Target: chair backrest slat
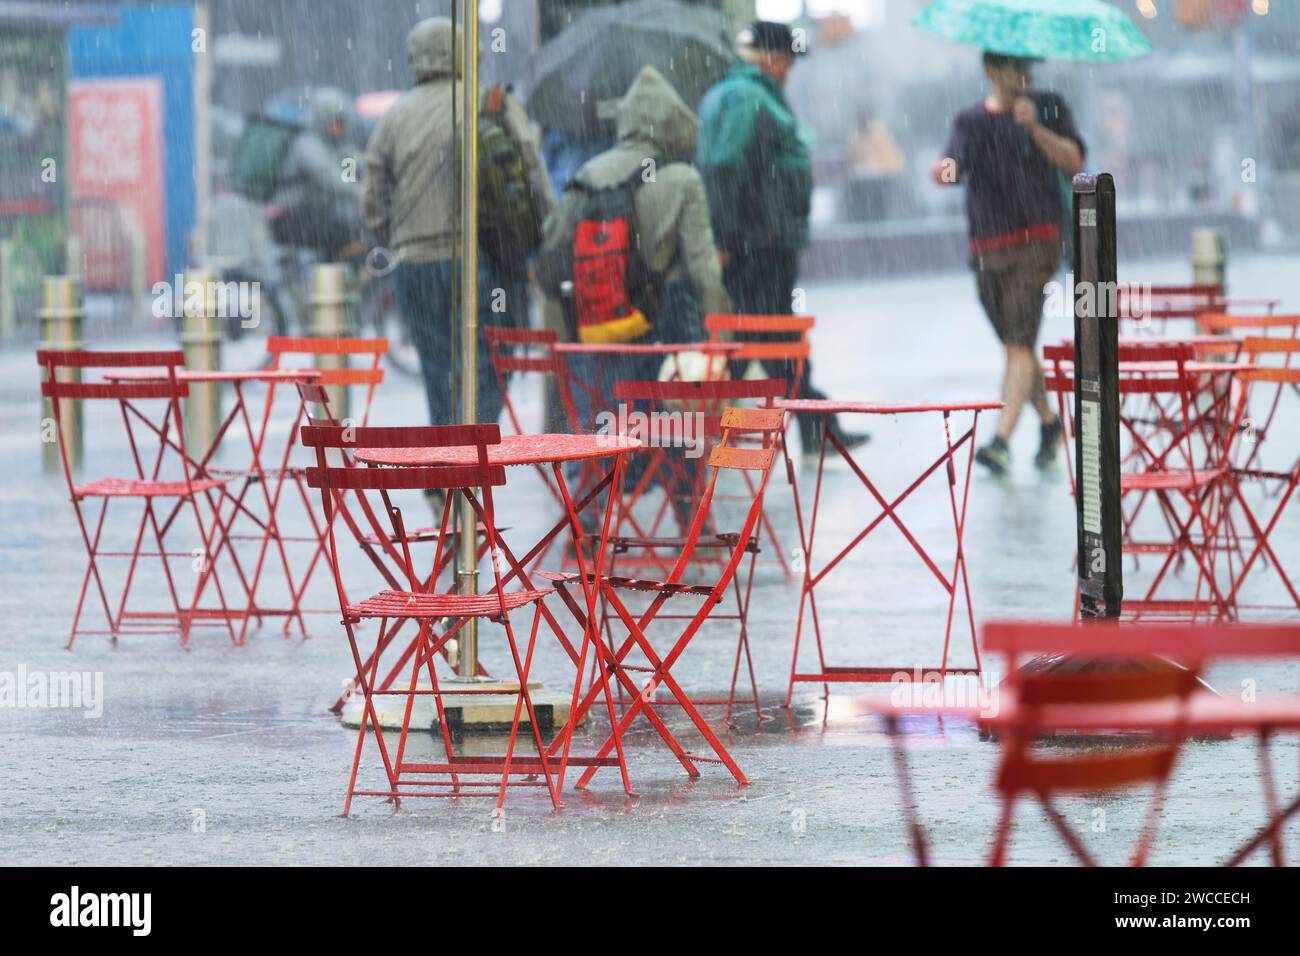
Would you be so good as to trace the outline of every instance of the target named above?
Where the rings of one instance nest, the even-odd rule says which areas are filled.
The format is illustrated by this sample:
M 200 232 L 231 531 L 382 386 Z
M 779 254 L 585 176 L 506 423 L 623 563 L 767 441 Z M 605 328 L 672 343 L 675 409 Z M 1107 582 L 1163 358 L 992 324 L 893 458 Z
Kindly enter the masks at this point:
M 295 354 L 318 355 L 360 354 L 385 355 L 390 347 L 387 338 L 307 337 L 270 336 L 267 341 L 267 352 L 273 355 Z
M 363 426 L 307 426 L 301 429 L 301 442 L 305 447 L 346 449 L 367 448 L 418 448 L 425 447 L 440 448 L 479 445 L 494 445 L 500 443 L 500 430 L 498 424 L 482 425 L 423 426 L 413 427 Z
M 1173 625 L 1144 624 L 1139 626 L 1034 622 L 990 621 L 983 626 L 982 645 L 988 651 L 1018 655 L 1056 653 L 1075 656 L 1128 658 L 1146 656 L 1165 656 L 1184 661 L 1213 657 L 1251 658 L 1284 655 L 1300 656 L 1300 625 L 1281 624 Z
M 498 465 L 450 465 L 446 466 L 378 467 L 328 467 L 326 476 L 319 467 L 311 466 L 306 469 L 308 486 L 319 489 L 324 486 L 326 477 L 331 490 L 413 490 L 471 488 L 487 485 L 500 486 L 506 483 L 505 468 Z
M 718 402 L 737 399 L 780 398 L 785 394 L 786 386 L 784 381 L 779 379 L 729 379 L 714 381 L 651 381 L 625 380 L 616 382 L 614 386 L 614 398 L 621 401 L 647 401 Z

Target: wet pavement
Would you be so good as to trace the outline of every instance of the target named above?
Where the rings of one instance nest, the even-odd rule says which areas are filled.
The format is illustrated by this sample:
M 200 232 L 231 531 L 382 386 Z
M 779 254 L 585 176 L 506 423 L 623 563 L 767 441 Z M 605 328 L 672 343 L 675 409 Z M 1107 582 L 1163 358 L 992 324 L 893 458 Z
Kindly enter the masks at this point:
M 553 811 L 542 790 L 512 790 L 503 819 L 493 820 L 491 800 L 408 800 L 397 813 L 379 799 L 358 797 L 348 820 L 339 818 L 355 737 L 327 712 L 351 667 L 329 579 L 319 572 L 308 592 L 308 641 L 269 621 L 238 648 L 219 629 L 199 629 L 185 651 L 174 636 L 80 637 L 72 654 L 63 650 L 85 559 L 61 477 L 40 474 L 36 370 L 27 351 L 0 354 L 0 443 L 7 465 L 0 487 L 0 603 L 7 633 L 0 641 L 0 673 L 39 675 L 77 671 L 102 681 L 102 714 L 50 707 L 0 707 L 0 858 L 8 863 L 340 864 L 906 863 L 910 855 L 886 739 L 860 704 L 888 688 L 839 685 L 825 701 L 818 685 L 797 686 L 792 710 L 783 709 L 799 592 L 769 560 L 759 566 L 751 614 L 751 639 L 766 722 L 740 707 L 735 730 L 712 721 L 753 783 L 738 789 L 721 766 L 708 765 L 693 783 L 642 721 L 627 742 L 637 801 L 624 797 L 615 770 L 601 770 L 588 792 L 566 791 L 564 809 Z M 808 289 L 807 310 L 819 317 L 814 342 L 816 382 L 837 399 L 957 400 L 997 398 L 1000 356 L 965 273 Z M 1063 464 L 1042 474 L 1031 465 L 1038 431 L 1030 415 L 1016 436 L 1014 473 L 1005 480 L 974 474 L 965 544 L 977 622 L 996 617 L 1069 618 L 1073 592 L 1074 511 Z M 903 537 L 885 522 L 818 590 L 829 663 L 934 667 L 941 653 L 947 598 Z M 1254 743 L 1236 740 L 1190 744 L 1176 773 L 1154 858 L 1156 863 L 1207 864 L 1223 859 L 1263 819 Z M 940 863 L 976 863 L 986 852 L 997 809 L 989 789 L 997 750 L 965 723 L 915 720 L 905 728 L 923 816 Z M 859 458 L 887 498 L 900 492 L 943 447 L 942 420 L 932 415 L 853 421 L 874 436 Z M 1122 862 L 1144 818 L 1144 793 L 1063 801 L 1064 814 L 1104 862 Z M 815 563 L 879 512 L 850 470 L 828 465 Z M 704 629 L 673 672 L 694 695 L 725 694 L 734 653 L 734 631 L 721 621 Z M 529 543 L 554 516 L 554 504 L 532 471 L 517 470 L 497 501 L 508 542 Z M 899 512 L 941 568 L 953 562 L 949 495 L 942 479 L 920 488 Z M 1233 264 L 1232 290 L 1296 304 L 1294 259 L 1256 257 Z M 1069 854 L 1034 808 L 1019 815 L 1015 862 L 1064 863 Z M 1233 664 L 1210 675 L 1228 693 L 1251 679 L 1262 693 L 1296 691 L 1300 667 Z M 128 466 L 109 410 L 95 409 L 87 423 L 89 457 L 105 475 Z M 380 390 L 373 422 L 422 421 L 424 404 L 415 384 L 395 377 Z M 788 556 L 797 547 L 789 486 L 778 472 L 769 491 L 769 510 Z M 543 634 L 533 675 L 552 690 L 572 687 L 568 661 Z M 1280 555 L 1300 567 L 1300 509 L 1293 507 L 1272 537 Z M 1122 280 L 1187 281 L 1186 262 L 1137 266 Z M 1297 787 L 1297 747 L 1283 740 L 1273 756 L 1283 794 Z M 508 668 L 503 642 L 490 627 L 483 632 L 483 660 L 497 674 Z M 1249 599 L 1275 605 L 1285 596 L 1267 574 L 1252 582 Z M 970 662 L 969 633 L 960 614 L 953 632 L 953 663 Z M 1300 411 L 1293 406 L 1274 434 L 1295 447 Z M 142 600 L 164 594 L 154 571 L 136 584 Z M 1044 342 L 1069 334 L 1068 319 L 1054 316 L 1045 324 Z M 541 419 L 532 385 L 518 391 L 535 428 Z M 367 568 L 358 554 L 348 569 L 361 591 Z M 285 505 L 285 527 L 306 527 L 302 513 Z M 577 744 L 589 748 L 603 736 L 598 721 Z M 812 466 L 802 464 L 801 491 L 811 487 Z M 289 558 L 299 568 L 307 554 L 299 544 Z

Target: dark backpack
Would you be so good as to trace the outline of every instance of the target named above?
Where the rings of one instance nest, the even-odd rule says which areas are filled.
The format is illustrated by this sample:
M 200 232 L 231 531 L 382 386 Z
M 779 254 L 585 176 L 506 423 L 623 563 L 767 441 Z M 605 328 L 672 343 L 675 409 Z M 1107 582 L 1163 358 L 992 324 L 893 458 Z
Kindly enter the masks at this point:
M 259 114 L 248 118 L 235 149 L 231 167 L 231 185 L 235 192 L 261 203 L 269 202 L 280 183 L 281 170 L 296 138 L 306 129 L 303 125 Z
M 562 244 L 550 261 L 540 263 L 543 285 L 557 286 L 569 320 L 571 336 L 583 342 L 624 342 L 634 340 L 650 331 L 650 319 L 658 310 L 659 289 L 655 277 L 646 264 L 640 250 L 635 198 L 640 179 L 639 173 L 620 184 L 606 189 L 591 189 L 574 180 L 568 188 L 584 195 L 570 242 Z
M 520 275 L 526 271 L 527 261 L 537 249 L 542 239 L 542 219 L 527 172 L 521 148 L 503 122 L 506 87 L 497 84 L 489 91 L 486 104 L 480 113 L 478 131 L 478 223 L 480 248 L 490 257 L 499 270 L 507 274 Z

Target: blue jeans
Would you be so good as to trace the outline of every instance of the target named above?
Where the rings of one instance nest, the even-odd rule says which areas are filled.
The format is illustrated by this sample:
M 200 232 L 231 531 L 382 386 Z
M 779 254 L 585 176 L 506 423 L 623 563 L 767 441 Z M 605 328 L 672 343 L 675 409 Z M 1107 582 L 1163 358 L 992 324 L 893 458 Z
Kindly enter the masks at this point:
M 432 262 L 400 263 L 395 273 L 398 302 L 419 356 L 431 424 L 440 425 L 461 423 L 460 374 L 459 329 L 455 328 L 460 307 L 456 297 L 455 270 L 451 259 Z M 478 322 L 480 326 L 492 325 L 521 328 L 528 327 L 527 285 L 525 279 L 501 276 L 486 256 L 479 256 Z M 505 402 L 491 367 L 487 342 L 480 333 L 478 345 L 478 423 L 497 423 Z

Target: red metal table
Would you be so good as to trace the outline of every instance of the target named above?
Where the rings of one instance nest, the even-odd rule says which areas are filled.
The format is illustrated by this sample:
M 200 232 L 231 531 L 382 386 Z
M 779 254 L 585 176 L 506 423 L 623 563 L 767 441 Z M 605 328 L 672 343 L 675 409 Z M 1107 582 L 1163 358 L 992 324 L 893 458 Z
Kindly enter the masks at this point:
M 567 527 L 577 560 L 587 607 L 581 649 L 575 649 L 564 630 L 544 602 L 540 605 L 542 616 L 576 668 L 570 714 L 576 714 L 589 652 L 602 641 L 596 621 L 600 574 L 605 566 L 613 516 L 619 500 L 627 455 L 642 448 L 639 439 L 617 435 L 577 435 L 562 432 L 531 435 L 503 435 L 499 445 L 488 446 L 489 464 L 508 466 L 550 466 L 565 507 L 565 514 L 520 558 L 498 537 L 498 547 L 511 569 L 501 577 L 503 587 L 517 578 L 525 589 L 536 590 L 527 569 Z M 605 661 L 613 658 L 612 649 L 597 647 L 594 657 L 616 741 L 617 759 L 570 756 L 573 728 L 572 718 L 553 738 L 549 751 L 558 753 L 557 792 L 562 791 L 567 766 L 619 766 L 625 791 L 632 794 L 609 682 L 611 675 L 630 686 L 633 693 L 641 692 L 624 673 L 610 674 Z M 469 446 L 457 448 L 368 448 L 355 451 L 356 461 L 372 466 L 431 466 L 476 464 L 477 450 Z M 597 462 L 609 460 L 605 475 L 575 501 L 562 474 L 565 462 Z M 608 487 L 606 499 L 598 543 L 586 554 L 579 515 Z M 410 643 L 378 689 L 386 691 L 417 649 L 418 642 Z M 386 649 L 379 645 L 362 666 L 366 667 Z
M 223 549 L 227 550 L 246 597 L 246 607 L 238 613 L 244 619 L 237 642 L 244 643 L 249 621 L 252 617 L 281 616 L 286 618 L 286 633 L 290 620 L 296 620 L 304 638 L 306 634 L 300 601 L 303 588 L 296 586 L 276 518 L 294 440 L 306 410 L 300 400 L 272 483 L 262 465 L 271 416 L 274 386 L 312 382 L 322 375 L 320 368 L 299 369 L 214 370 L 183 370 L 177 373 L 178 380 L 191 384 L 228 384 L 234 387 L 235 401 L 221 422 L 208 449 L 193 464 L 199 476 L 210 476 L 213 472 L 213 459 L 232 425 L 241 421 L 248 440 L 249 461 L 238 473 L 246 478 L 236 494 L 221 486 L 221 498 L 231 502 L 231 516 L 220 524 L 221 540 L 208 560 L 216 562 Z M 289 591 L 291 607 L 280 609 L 258 607 L 256 597 L 267 553 L 274 540 Z M 233 534 L 234 523 L 241 515 L 252 522 L 259 532 L 251 538 L 259 541 L 258 557 L 251 575 L 245 572 L 232 542 L 241 536 Z M 245 384 L 270 384 L 259 423 L 255 425 L 249 407 Z M 125 369 L 105 374 L 112 381 L 142 381 L 159 379 L 157 371 L 149 369 Z M 264 517 L 254 513 L 245 500 L 250 487 L 255 484 L 261 488 L 266 512 Z M 164 532 L 175 516 L 174 512 L 163 525 Z
M 830 683 L 863 683 L 888 682 L 900 673 L 910 674 L 915 666 L 828 666 L 817 613 L 815 588 L 887 518 L 893 522 L 946 593 L 949 601 L 939 674 L 980 674 L 981 670 L 963 543 L 978 417 L 981 412 L 1003 408 L 1002 402 L 904 403 L 854 402 L 797 399 L 778 401 L 774 405 L 794 413 L 807 413 L 830 417 L 841 414 L 882 415 L 912 415 L 935 414 L 942 415 L 945 449 L 899 494 L 888 501 L 828 426 L 821 429 L 816 481 L 810 514 L 803 514 L 795 471 L 784 442 L 783 448 L 793 496 L 803 558 L 803 577 L 786 704 L 789 708 L 796 682 L 821 683 L 828 694 Z M 834 448 L 883 510 L 819 570 L 813 567 L 813 553 L 828 444 Z M 942 466 L 947 476 L 955 542 L 955 554 L 951 574 L 945 575 L 897 514 L 897 507 Z M 947 665 L 959 576 L 966 603 L 975 666 L 958 668 Z M 798 663 L 806 610 L 809 614 L 817 650 L 818 668 L 800 672 Z M 951 421 L 953 414 L 971 414 L 970 427 L 954 440 Z M 968 445 L 959 503 L 958 498 L 957 451 Z

